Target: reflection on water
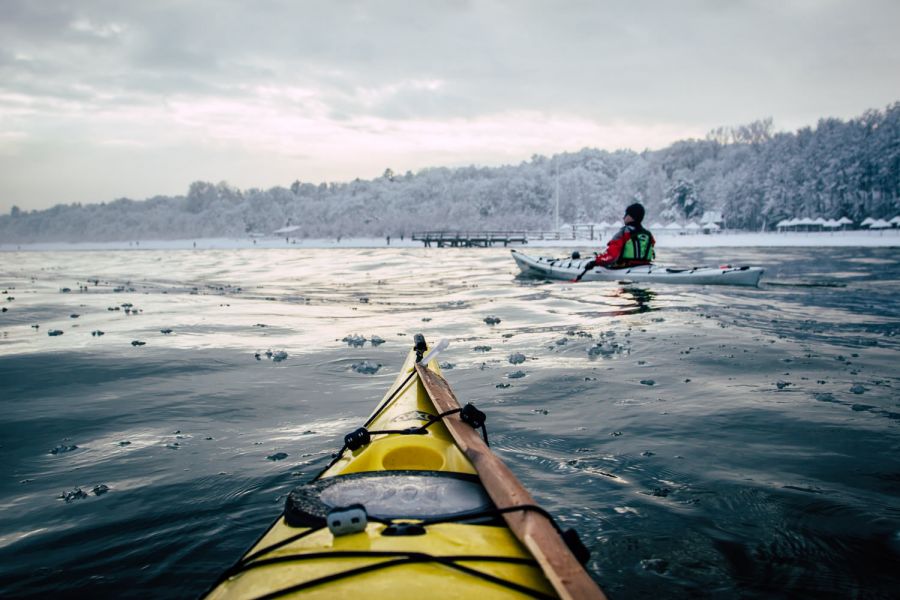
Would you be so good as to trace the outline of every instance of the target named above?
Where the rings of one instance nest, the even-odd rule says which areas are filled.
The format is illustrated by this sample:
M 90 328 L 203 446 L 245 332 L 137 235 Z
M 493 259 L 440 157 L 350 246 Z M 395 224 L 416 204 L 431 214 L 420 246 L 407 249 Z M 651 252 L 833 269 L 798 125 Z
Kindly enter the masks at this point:
M 636 310 L 633 312 L 641 313 L 654 310 L 651 302 L 657 296 L 652 290 L 631 286 L 620 288 L 619 292 L 620 296 L 629 297 L 633 300 Z
M 202 591 L 275 517 L 292 486 L 321 470 L 346 433 L 363 421 L 396 374 L 414 333 L 452 341 L 441 360 L 459 398 L 486 410 L 492 444 L 542 503 L 580 534 L 592 551 L 591 572 L 613 598 L 893 596 L 900 543 L 897 366 L 900 325 L 900 267 L 892 249 L 818 249 L 814 260 L 805 249 L 666 251 L 673 264 L 758 264 L 768 270 L 760 288 L 550 282 L 518 279 L 512 258 L 502 249 L 392 249 L 370 250 L 264 250 L 6 253 L 0 274 L 0 411 L 0 595 L 194 596 Z M 361 363 L 380 366 L 376 371 L 353 368 Z

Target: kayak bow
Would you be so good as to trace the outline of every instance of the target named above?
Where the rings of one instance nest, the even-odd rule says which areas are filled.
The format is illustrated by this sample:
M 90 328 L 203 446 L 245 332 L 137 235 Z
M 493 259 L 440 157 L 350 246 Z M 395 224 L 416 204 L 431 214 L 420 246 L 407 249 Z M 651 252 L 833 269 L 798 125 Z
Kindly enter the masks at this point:
M 416 347 L 409 354 L 394 384 L 364 426 L 345 436 L 345 446 L 314 480 L 291 491 L 284 511 L 249 551 L 216 582 L 206 598 L 349 597 L 361 594 L 371 598 L 573 598 L 606 598 L 573 554 L 586 551 L 572 531 L 562 532 L 547 512 L 541 509 L 504 463 L 488 447 L 483 413 L 470 404 L 461 407 L 433 358 L 427 365 L 420 363 L 427 349 L 423 336 L 416 335 Z

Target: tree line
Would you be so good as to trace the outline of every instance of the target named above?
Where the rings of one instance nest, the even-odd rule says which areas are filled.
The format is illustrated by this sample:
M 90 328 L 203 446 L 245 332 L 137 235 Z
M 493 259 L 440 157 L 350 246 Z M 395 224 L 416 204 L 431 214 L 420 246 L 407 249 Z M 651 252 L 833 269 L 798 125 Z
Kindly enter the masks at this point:
M 683 140 L 657 151 L 606 151 L 588 148 L 549 157 L 537 155 L 519 164 L 496 167 L 431 168 L 399 175 L 389 168 L 377 179 L 334 183 L 293 182 L 289 187 L 241 190 L 227 183 L 193 182 L 184 196 L 158 196 L 140 201 L 125 198 L 97 204 L 61 204 L 45 210 L 24 211 L 16 207 L 0 218 L 0 242 L 15 243 L 42 241 L 98 241 L 245 236 L 252 233 L 265 234 L 289 225 L 297 227 L 291 237 L 397 236 L 419 230 L 495 230 L 550 229 L 554 223 L 555 193 L 558 181 L 560 221 L 578 223 L 619 220 L 624 206 L 636 200 L 646 204 L 650 220 L 696 219 L 709 210 L 720 211 L 728 228 L 766 230 L 782 219 L 802 216 L 861 220 L 866 217 L 890 218 L 900 213 L 900 101 L 880 110 L 870 110 L 848 121 L 828 117 L 798 131 L 773 133 L 771 118 L 741 126 L 716 128 L 703 139 Z

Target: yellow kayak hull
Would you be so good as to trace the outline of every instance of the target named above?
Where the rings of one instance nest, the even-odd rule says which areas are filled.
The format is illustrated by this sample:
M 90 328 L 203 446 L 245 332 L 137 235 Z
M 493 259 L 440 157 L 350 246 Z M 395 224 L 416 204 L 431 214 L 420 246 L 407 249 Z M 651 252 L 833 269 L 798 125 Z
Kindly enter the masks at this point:
M 500 518 L 483 518 L 474 522 L 427 522 L 419 534 L 390 535 L 389 523 L 368 521 L 363 530 L 345 535 L 335 535 L 328 527 L 302 526 L 292 523 L 287 510 L 233 568 L 228 571 L 208 594 L 208 599 L 257 598 L 349 598 L 354 597 L 404 599 L 477 598 L 481 600 L 534 597 L 559 597 L 536 560 Z M 345 445 L 337 458 L 311 484 L 330 484 L 378 474 L 417 473 L 461 479 L 480 485 L 475 468 L 456 444 L 416 373 L 416 352 L 411 351 L 393 385 L 365 425 L 372 436 L 368 443 L 352 451 Z M 425 426 L 425 433 L 409 434 L 401 431 Z M 398 521 L 415 525 L 423 521 L 412 518 Z M 432 360 L 428 368 L 439 373 L 439 366 Z

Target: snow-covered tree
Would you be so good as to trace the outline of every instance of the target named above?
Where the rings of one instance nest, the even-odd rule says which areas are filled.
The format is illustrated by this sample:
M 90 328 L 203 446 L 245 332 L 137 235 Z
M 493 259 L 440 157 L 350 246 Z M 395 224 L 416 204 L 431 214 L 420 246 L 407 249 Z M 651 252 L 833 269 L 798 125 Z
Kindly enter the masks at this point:
M 687 179 L 679 179 L 668 189 L 663 199 L 661 217 L 669 219 L 691 218 L 702 214 L 703 209 L 697 196 L 694 182 Z
M 301 227 L 297 237 L 409 235 L 415 230 L 451 229 L 470 230 L 549 229 L 553 223 L 558 168 L 560 217 L 564 221 L 618 220 L 625 205 L 639 198 L 654 219 L 699 218 L 705 210 L 720 211 L 729 228 L 770 228 L 782 218 L 801 216 L 861 219 L 868 216 L 890 218 L 900 213 L 900 105 L 900 101 L 880 110 L 871 110 L 852 120 L 822 119 L 816 126 L 773 134 L 771 118 L 741 126 L 716 128 L 702 140 L 684 140 L 657 151 L 606 151 L 590 148 L 549 157 L 537 155 L 517 165 L 494 167 L 431 168 L 399 176 L 390 169 L 376 179 L 345 182 L 292 182 L 289 187 L 240 190 L 226 183 L 193 182 L 184 196 L 158 196 L 142 201 L 120 199 L 98 204 L 61 204 L 46 210 L 24 211 L 16 207 L 0 218 L 0 240 L 5 242 L 156 239 L 240 235 L 271 232 L 290 222 Z

